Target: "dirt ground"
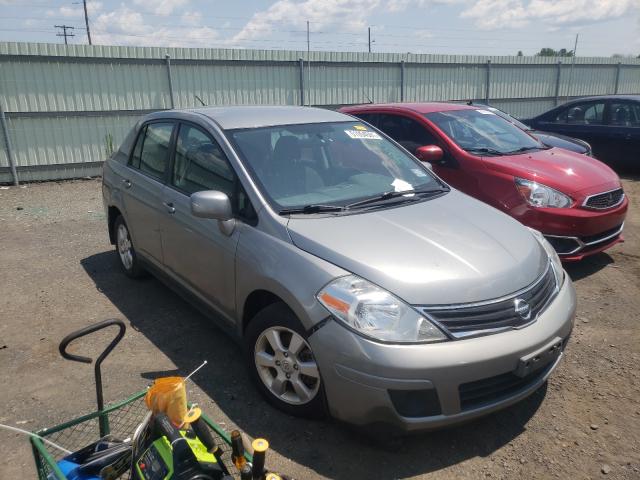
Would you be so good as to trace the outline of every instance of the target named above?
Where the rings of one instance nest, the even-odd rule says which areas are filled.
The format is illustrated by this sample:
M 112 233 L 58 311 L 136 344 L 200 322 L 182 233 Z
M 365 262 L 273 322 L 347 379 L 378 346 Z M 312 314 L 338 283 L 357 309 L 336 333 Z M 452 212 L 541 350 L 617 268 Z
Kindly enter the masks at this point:
M 131 280 L 121 274 L 114 251 L 108 242 L 98 180 L 38 184 L 0 190 L 0 422 L 31 430 L 53 425 L 95 409 L 92 366 L 62 360 L 57 351 L 58 342 L 70 331 L 110 317 L 124 318 L 128 327 L 126 337 L 103 366 L 106 400 L 111 403 L 144 388 L 152 379 L 165 374 L 186 374 L 206 358 L 211 363 L 190 383 L 189 396 L 228 430 L 238 427 L 252 437 L 267 436 L 273 449 L 266 462 L 271 468 L 298 478 L 377 479 L 408 478 L 609 478 L 640 479 L 640 330 L 638 326 L 640 301 L 640 179 L 624 179 L 624 187 L 632 203 L 625 230 L 626 243 L 568 268 L 579 295 L 578 318 L 563 362 L 546 386 L 528 399 L 508 409 L 475 422 L 444 431 L 408 437 L 397 443 L 373 442 L 339 423 L 293 419 L 268 406 L 249 382 L 238 347 L 194 309 L 156 279 Z M 0 429 L 0 479 L 35 478 L 30 447 L 26 438 Z M 98 335 L 76 350 L 94 356 L 109 339 Z

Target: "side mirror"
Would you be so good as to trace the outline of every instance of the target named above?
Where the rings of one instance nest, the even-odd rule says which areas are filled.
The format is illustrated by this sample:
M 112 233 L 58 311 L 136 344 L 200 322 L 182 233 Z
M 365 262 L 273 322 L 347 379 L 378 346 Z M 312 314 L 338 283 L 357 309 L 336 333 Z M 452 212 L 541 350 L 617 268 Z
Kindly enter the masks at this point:
M 422 146 L 416 149 L 416 156 L 420 161 L 424 162 L 433 163 L 437 163 L 441 161 L 444 157 L 444 152 L 439 146 L 435 145 L 429 145 L 427 146 Z
M 225 221 L 232 219 L 233 215 L 230 199 L 225 193 L 218 191 L 211 190 L 198 192 L 191 194 L 191 214 L 197 217 Z

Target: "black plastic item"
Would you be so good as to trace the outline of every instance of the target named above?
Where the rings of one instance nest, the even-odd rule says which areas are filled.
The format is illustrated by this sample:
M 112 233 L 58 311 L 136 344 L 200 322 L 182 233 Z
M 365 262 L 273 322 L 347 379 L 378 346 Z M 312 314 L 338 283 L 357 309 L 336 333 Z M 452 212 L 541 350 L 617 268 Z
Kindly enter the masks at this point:
M 85 363 L 92 363 L 92 359 L 87 357 L 71 354 L 66 351 L 67 347 L 72 341 L 111 326 L 118 326 L 119 330 L 116 336 L 95 361 L 95 382 L 98 412 L 102 412 L 104 408 L 104 404 L 101 373 L 101 364 L 125 335 L 126 327 L 123 321 L 118 319 L 109 319 L 73 332 L 65 337 L 61 342 L 59 346 L 60 353 L 64 359 Z M 100 436 L 104 436 L 109 433 L 108 418 L 104 415 L 100 415 L 99 420 Z
M 207 425 L 201 417 L 190 425 L 198 438 L 204 445 L 209 452 L 213 454 L 217 461 L 223 472 L 228 475 L 229 472 L 221 458 L 222 451 L 217 445 Z

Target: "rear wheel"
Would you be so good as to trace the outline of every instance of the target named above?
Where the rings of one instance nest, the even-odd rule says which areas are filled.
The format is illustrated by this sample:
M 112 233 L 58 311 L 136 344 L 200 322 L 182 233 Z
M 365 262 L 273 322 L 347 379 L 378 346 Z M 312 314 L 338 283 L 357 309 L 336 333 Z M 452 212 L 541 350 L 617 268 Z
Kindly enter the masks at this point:
M 124 219 L 120 214 L 114 222 L 114 226 L 116 242 L 116 250 L 122 267 L 124 271 L 129 277 L 136 278 L 144 276 L 145 272 L 139 261 L 132 243 L 128 228 Z
M 245 338 L 245 348 L 251 374 L 261 392 L 271 404 L 291 415 L 316 418 L 325 416 L 324 393 L 320 373 L 310 345 L 307 341 L 304 329 L 295 314 L 283 303 L 275 303 L 259 312 L 249 324 Z

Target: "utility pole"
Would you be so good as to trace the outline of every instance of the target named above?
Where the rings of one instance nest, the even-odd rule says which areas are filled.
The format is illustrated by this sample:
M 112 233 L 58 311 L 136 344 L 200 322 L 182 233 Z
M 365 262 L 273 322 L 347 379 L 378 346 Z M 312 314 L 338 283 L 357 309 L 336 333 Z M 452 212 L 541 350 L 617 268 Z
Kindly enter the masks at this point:
M 371 53 L 371 27 L 368 27 L 368 52 Z
M 307 98 L 308 104 L 310 107 L 310 95 L 311 81 L 310 58 L 310 24 L 308 20 L 306 21 L 307 29 L 307 55 L 308 85 L 308 89 Z
M 74 28 L 73 26 L 61 25 L 56 25 L 53 27 L 63 29 L 63 33 L 57 33 L 56 36 L 60 37 L 64 37 L 64 42 L 66 46 L 68 44 L 67 37 L 71 37 L 76 36 L 72 33 L 67 33 L 67 30 L 73 30 Z
M 575 62 L 577 46 L 578 44 L 579 34 L 576 34 L 573 53 L 572 58 L 572 62 L 570 70 L 569 79 L 567 88 L 566 97 L 565 101 L 568 101 L 571 86 L 573 77 L 573 73 Z
M 86 28 L 87 36 L 89 45 L 92 45 L 88 16 L 87 9 L 87 1 L 83 0 L 84 13 Z

